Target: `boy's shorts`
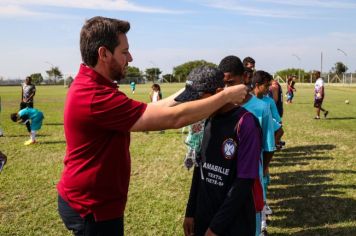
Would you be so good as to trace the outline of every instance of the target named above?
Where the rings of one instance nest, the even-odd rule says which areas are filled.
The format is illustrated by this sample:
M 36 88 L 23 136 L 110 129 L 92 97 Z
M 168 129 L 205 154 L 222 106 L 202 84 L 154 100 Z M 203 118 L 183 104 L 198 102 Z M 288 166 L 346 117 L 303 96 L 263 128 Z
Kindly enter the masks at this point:
M 289 93 L 288 91 L 287 96 L 287 100 L 292 100 L 294 96 L 294 94 L 293 93 Z
M 36 131 L 41 129 L 43 119 L 44 119 L 43 113 L 41 111 L 37 118 L 32 119 L 31 126 L 31 130 Z
M 323 102 L 323 99 L 315 99 L 314 102 L 314 107 L 316 108 L 320 108 Z

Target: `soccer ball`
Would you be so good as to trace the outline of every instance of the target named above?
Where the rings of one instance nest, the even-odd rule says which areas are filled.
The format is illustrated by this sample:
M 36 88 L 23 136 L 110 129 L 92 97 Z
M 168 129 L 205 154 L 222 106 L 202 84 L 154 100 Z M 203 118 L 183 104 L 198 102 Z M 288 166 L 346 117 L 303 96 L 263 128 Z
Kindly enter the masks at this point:
M 349 104 L 349 100 L 345 100 L 345 104 Z

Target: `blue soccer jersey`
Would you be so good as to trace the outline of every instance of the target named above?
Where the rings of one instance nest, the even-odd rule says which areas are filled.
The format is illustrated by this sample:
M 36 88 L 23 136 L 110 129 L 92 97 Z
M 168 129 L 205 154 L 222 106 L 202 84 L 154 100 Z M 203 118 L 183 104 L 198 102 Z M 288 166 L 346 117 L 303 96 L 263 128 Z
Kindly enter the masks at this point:
M 253 95 L 244 105 L 243 103 L 243 107 L 250 112 L 257 118 L 262 129 L 263 136 L 262 143 L 262 150 L 265 151 L 269 152 L 273 152 L 275 149 L 274 129 L 273 120 L 269 106 L 269 105 L 260 99 Z
M 267 95 L 268 96 L 264 96 L 262 100 L 270 104 L 271 114 L 273 119 L 277 121 L 279 124 L 282 121 L 280 115 L 279 115 L 277 107 L 275 102 L 272 98 Z
M 262 101 L 266 102 L 269 105 L 273 121 L 274 132 L 281 128 L 281 118 L 278 112 L 277 107 L 274 101 L 271 97 L 267 96 L 264 96 L 262 99 Z
M 24 109 L 23 109 L 18 112 L 19 117 L 28 116 L 31 121 L 31 129 L 32 131 L 36 131 L 40 129 L 42 125 L 42 121 L 44 117 L 42 112 L 34 108 L 30 108 L 28 107 Z

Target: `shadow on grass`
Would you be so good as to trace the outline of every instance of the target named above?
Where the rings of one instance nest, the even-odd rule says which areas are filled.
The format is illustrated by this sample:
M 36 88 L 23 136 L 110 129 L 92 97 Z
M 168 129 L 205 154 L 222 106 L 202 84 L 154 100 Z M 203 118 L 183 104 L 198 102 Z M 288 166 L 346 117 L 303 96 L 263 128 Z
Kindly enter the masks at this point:
M 348 227 L 332 228 L 328 228 L 322 227 L 324 228 L 320 228 L 304 230 L 297 232 L 292 235 L 297 236 L 301 236 L 320 235 L 356 235 L 356 228 L 354 227 Z M 291 234 L 281 233 L 276 233 L 272 235 L 275 236 L 286 236 Z
M 61 123 L 44 123 L 44 125 L 55 126 L 62 126 L 65 124 Z
M 320 160 L 324 161 L 331 160 L 334 158 L 328 157 L 316 157 L 304 156 L 304 155 L 300 157 L 291 157 L 294 155 L 290 154 L 291 155 L 287 154 L 288 157 L 282 156 L 278 156 L 273 158 L 271 166 L 276 167 L 282 167 L 300 165 L 309 165 L 309 161 L 314 160 Z
M 38 142 L 41 144 L 64 144 L 67 142 L 63 141 L 42 141 L 44 142 L 40 141 Z
M 332 117 L 330 118 L 325 119 L 327 120 L 351 120 L 356 119 L 356 117 Z
M 17 137 L 29 137 L 29 134 L 21 134 L 17 135 L 7 135 L 3 137 L 8 137 L 12 138 Z M 45 137 L 50 136 L 52 135 L 44 134 L 36 134 L 36 137 Z
M 336 148 L 336 145 L 326 144 L 322 144 L 320 145 L 311 145 L 301 146 L 291 147 L 283 149 L 278 153 L 282 153 L 284 157 L 286 155 L 283 153 L 292 153 L 290 152 L 298 153 L 302 152 L 303 153 L 319 153 L 327 151 L 329 151 Z
M 299 232 L 294 234 L 294 235 L 298 236 L 314 235 L 356 235 L 356 227 L 341 227 L 339 228 L 321 228 L 309 230 L 303 230 Z
M 346 197 L 345 191 L 349 192 L 353 190 L 356 186 L 347 183 L 343 184 L 332 184 L 334 176 L 346 175 L 348 180 L 356 178 L 356 171 L 350 170 L 316 169 L 314 170 L 301 170 L 276 173 L 272 173 L 273 180 L 268 192 L 268 198 L 275 200 L 275 204 L 270 204 L 271 208 L 275 210 L 272 216 L 271 226 L 287 229 L 290 228 L 301 228 L 304 229 L 292 235 L 356 235 L 356 226 L 349 227 L 343 226 L 327 226 L 334 224 L 339 224 L 356 221 L 356 216 L 355 212 L 356 206 L 356 200 Z M 309 161 L 327 161 L 333 158 L 326 155 L 337 146 L 334 145 L 308 145 L 288 148 L 279 152 L 277 157 L 272 161 L 271 166 L 310 165 Z M 287 233 L 285 234 L 272 234 L 275 235 L 291 235 Z M 273 220 L 273 216 L 279 217 Z M 323 155 L 320 157 L 315 155 Z M 301 152 L 303 156 L 299 155 Z

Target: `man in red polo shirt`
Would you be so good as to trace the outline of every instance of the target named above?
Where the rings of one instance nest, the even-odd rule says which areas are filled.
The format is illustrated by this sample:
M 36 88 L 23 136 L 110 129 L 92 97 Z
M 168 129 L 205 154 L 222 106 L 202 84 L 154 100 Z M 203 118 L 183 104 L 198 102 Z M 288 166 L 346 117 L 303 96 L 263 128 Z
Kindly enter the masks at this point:
M 68 92 L 64 112 L 64 128 L 67 145 L 62 176 L 57 186 L 59 195 L 58 200 L 59 213 L 66 227 L 76 235 L 123 235 L 123 219 L 126 202 L 130 176 L 130 157 L 129 148 L 131 131 L 138 131 L 161 130 L 169 128 L 179 128 L 207 117 L 227 103 L 241 103 L 247 92 L 247 88 L 241 85 L 228 88 L 218 94 L 205 99 L 173 106 L 175 94 L 159 102 L 152 104 L 146 104 L 129 99 L 126 95 L 118 90 L 115 82 L 124 78 L 128 64 L 132 60 L 126 34 L 131 26 L 128 22 L 119 20 L 101 17 L 95 17 L 86 21 L 80 33 L 80 48 L 83 62 L 75 79 Z

